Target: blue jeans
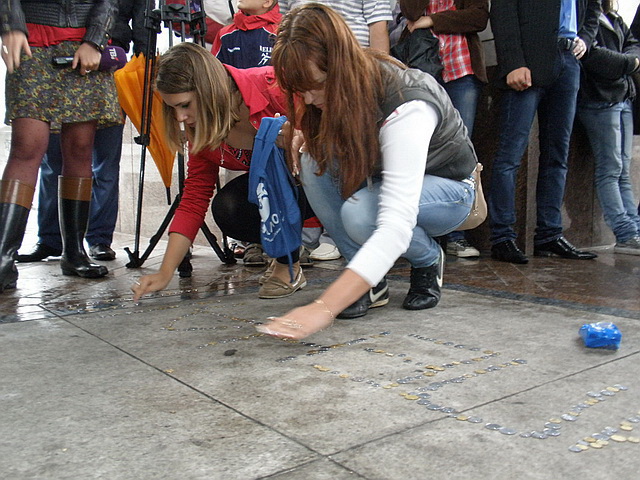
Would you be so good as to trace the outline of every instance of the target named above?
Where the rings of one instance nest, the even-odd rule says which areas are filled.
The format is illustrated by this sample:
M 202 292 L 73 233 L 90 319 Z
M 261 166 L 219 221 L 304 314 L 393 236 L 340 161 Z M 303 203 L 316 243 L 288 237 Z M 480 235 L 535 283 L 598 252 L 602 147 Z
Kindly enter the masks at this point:
M 457 109 L 468 132 L 468 136 L 472 137 L 478 102 L 482 92 L 483 83 L 474 75 L 468 75 L 446 83 L 443 86 L 450 98 L 453 105 Z M 465 236 L 463 231 L 454 231 L 449 234 L 447 241 L 452 242 L 463 240 Z
M 522 157 L 527 146 L 531 127 L 537 110 L 538 115 L 540 152 L 536 193 L 537 207 L 537 222 L 534 243 L 538 245 L 559 238 L 562 234 L 562 221 L 561 210 L 567 173 L 569 145 L 576 108 L 576 99 L 580 77 L 579 62 L 570 51 L 560 51 L 554 64 L 555 82 L 545 87 L 531 87 L 521 92 L 510 89 L 503 92 L 501 127 L 498 150 L 492 166 L 491 184 L 488 203 L 491 229 L 491 242 L 495 244 L 507 240 L 513 240 L 517 237 L 513 227 L 516 221 L 515 206 L 515 183 Z
M 578 117 L 586 129 L 595 159 L 595 185 L 606 223 L 613 231 L 618 242 L 624 242 L 639 234 L 640 223 L 630 175 L 632 152 L 633 122 L 631 101 L 621 103 L 581 102 L 578 107 Z
M 451 100 L 453 106 L 457 109 L 468 132 L 468 137 L 472 136 L 476 114 L 477 105 L 482 92 L 482 82 L 474 75 L 468 75 L 446 83 L 443 86 Z
M 118 212 L 119 180 L 121 150 L 124 125 L 118 125 L 97 130 L 95 135 L 92 166 L 93 176 L 92 197 L 88 229 L 85 237 L 90 246 L 100 244 L 111 245 Z M 49 147 L 41 165 L 38 204 L 38 230 L 39 241 L 53 248 L 62 249 L 58 212 L 58 178 L 62 170 L 62 158 L 59 135 L 50 135 Z
M 381 181 L 375 181 L 370 189 L 366 185 L 345 201 L 341 196 L 339 181 L 326 171 L 322 176 L 315 175 L 317 164 L 308 154 L 303 154 L 301 160 L 301 180 L 310 205 L 346 260 L 350 261 L 375 230 Z M 463 222 L 469 214 L 475 195 L 474 188 L 467 182 L 457 181 L 425 174 L 422 190 L 417 221 L 409 247 L 402 256 L 417 268 L 433 265 L 439 258 L 440 252 L 439 244 L 432 238 L 450 233 Z

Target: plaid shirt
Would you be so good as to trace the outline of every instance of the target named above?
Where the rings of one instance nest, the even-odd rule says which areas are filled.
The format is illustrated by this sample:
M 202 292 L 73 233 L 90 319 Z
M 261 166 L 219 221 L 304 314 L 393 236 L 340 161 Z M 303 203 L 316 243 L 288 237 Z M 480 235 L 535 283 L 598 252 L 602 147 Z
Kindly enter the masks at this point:
M 472 68 L 469 50 L 465 34 L 434 34 L 439 39 L 440 47 L 440 53 L 441 59 L 444 69 L 442 76 L 445 83 L 474 73 Z M 427 9 L 427 15 L 450 10 L 456 10 L 454 0 L 430 0 Z

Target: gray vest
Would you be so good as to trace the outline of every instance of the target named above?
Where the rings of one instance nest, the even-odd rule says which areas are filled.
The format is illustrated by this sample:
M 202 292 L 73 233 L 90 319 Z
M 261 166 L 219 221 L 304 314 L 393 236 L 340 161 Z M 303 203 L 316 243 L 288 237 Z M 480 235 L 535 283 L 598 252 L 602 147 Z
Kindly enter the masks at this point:
M 390 69 L 399 81 L 390 83 L 386 89 L 385 101 L 380 107 L 382 121 L 388 117 L 398 106 L 412 100 L 422 100 L 433 106 L 438 114 L 438 123 L 431 139 L 428 153 L 425 173 L 455 180 L 461 180 L 468 177 L 473 171 L 478 161 L 472 144 L 458 111 L 454 108 L 445 90 L 432 76 L 417 69 L 409 69 L 403 70 L 395 66 L 384 63 L 385 67 Z

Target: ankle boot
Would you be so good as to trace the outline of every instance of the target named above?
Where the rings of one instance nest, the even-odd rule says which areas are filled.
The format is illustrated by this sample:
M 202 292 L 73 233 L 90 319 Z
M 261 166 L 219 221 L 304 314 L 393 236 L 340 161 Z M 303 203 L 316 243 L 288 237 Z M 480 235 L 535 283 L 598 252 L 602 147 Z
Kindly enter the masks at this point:
M 91 178 L 80 178 L 59 176 L 59 215 L 63 246 L 63 251 L 60 266 L 64 275 L 75 275 L 85 278 L 98 278 L 106 275 L 109 271 L 105 266 L 91 263 L 85 251 L 83 242 L 87 227 L 90 211 L 91 189 L 92 182 Z
M 403 308 L 409 310 L 421 310 L 435 307 L 438 303 L 440 299 L 444 264 L 444 256 L 441 251 L 440 257 L 434 265 L 427 267 L 416 268 L 412 267 L 410 274 L 410 288 L 408 293 L 403 302 Z
M 0 294 L 6 289 L 15 289 L 18 277 L 18 271 L 15 264 L 15 257 L 22 242 L 34 193 L 34 187 L 16 180 L 1 180 L 0 185 Z

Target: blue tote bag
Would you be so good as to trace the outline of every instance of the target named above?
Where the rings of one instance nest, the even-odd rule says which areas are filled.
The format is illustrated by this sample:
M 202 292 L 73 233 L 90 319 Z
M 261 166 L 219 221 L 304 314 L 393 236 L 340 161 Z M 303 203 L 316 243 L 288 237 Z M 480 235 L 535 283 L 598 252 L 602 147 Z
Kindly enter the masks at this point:
M 283 116 L 275 118 L 267 117 L 262 119 L 261 124 L 255 139 L 249 173 L 249 187 L 248 200 L 258 206 L 261 219 L 261 240 L 264 251 L 273 258 L 288 256 L 291 277 L 293 282 L 293 276 L 291 252 L 299 248 L 301 244 L 302 219 L 298 203 L 298 194 L 294 179 L 286 165 L 284 150 L 276 146 L 275 141 L 281 129 L 287 118 Z

